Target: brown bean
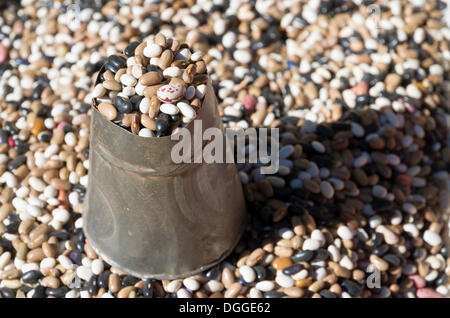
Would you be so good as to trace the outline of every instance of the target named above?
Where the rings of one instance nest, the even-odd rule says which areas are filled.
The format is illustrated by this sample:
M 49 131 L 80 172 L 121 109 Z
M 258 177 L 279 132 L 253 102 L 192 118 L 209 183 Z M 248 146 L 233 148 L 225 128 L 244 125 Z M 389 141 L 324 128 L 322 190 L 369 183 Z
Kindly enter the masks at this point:
M 283 291 L 286 295 L 291 297 L 298 298 L 302 297 L 304 294 L 304 293 L 303 289 L 299 288 L 300 287 L 296 287 L 292 286 L 294 287 L 285 288 Z
M 134 286 L 128 286 L 123 288 L 118 292 L 118 298 L 130 298 L 132 291 L 136 290 Z
M 373 253 L 370 257 L 370 262 L 377 268 L 381 271 L 385 271 L 389 268 L 389 264 L 384 260 L 374 254 Z
M 136 113 L 131 116 L 131 132 L 134 134 L 138 134 L 140 128 L 139 119 L 140 115 Z
M 206 72 L 206 63 L 202 60 L 195 62 L 196 69 L 196 73 L 198 74 L 201 74 Z
M 145 86 L 149 86 L 157 84 L 161 82 L 163 78 L 162 74 L 160 72 L 152 71 L 147 73 L 146 73 L 140 77 L 139 82 L 141 85 Z
M 122 87 L 120 83 L 114 80 L 107 80 L 102 83 L 103 87 L 109 90 L 114 91 L 121 91 Z
M 225 297 L 226 298 L 236 298 L 240 293 L 242 289 L 242 285 L 240 283 L 236 282 L 237 283 L 233 283 L 226 291 L 224 295 Z
M 35 248 L 33 249 L 27 253 L 27 261 L 30 262 L 38 262 L 45 258 L 45 255 L 42 248 Z
M 166 48 L 167 44 L 167 42 L 166 38 L 162 33 L 158 33 L 158 35 L 157 33 L 154 39 L 154 42 L 159 45 L 163 48 Z
M 55 258 L 56 256 L 56 251 L 53 245 L 49 244 L 48 242 L 44 242 L 42 245 L 42 250 L 46 257 Z
M 131 125 L 131 123 L 132 117 L 134 113 L 127 113 L 126 115 L 125 113 L 122 119 L 122 125 L 124 125 L 126 127 L 130 127 Z
M 114 80 L 119 83 L 120 83 L 120 78 L 122 75 L 127 73 L 127 69 L 126 68 L 122 68 L 118 70 L 114 77 Z
M 157 90 L 165 84 L 158 84 L 156 85 L 149 86 L 144 89 L 144 96 L 150 99 L 155 96 L 156 96 Z
M 3 270 L 0 275 L 0 279 L 5 280 L 10 280 L 18 278 L 20 275 L 19 271 L 15 268 L 12 268 L 8 270 Z
M 41 282 L 41 285 L 45 287 L 56 288 L 58 288 L 60 285 L 60 281 L 58 278 L 51 276 L 46 276 L 48 277 L 44 277 Z
M 49 225 L 42 223 L 32 230 L 29 235 L 30 239 L 33 240 L 37 239 L 38 237 L 44 234 L 46 235 L 46 234 L 50 233 L 51 229 L 51 228 Z
M 119 291 L 121 286 L 120 285 L 120 280 L 118 275 L 114 273 L 112 273 L 109 277 L 108 286 L 110 291 L 113 292 L 117 292 Z
M 227 267 L 223 269 L 222 274 L 222 282 L 225 287 L 225 288 L 229 288 L 234 282 L 235 280 L 233 272 Z
M 308 287 L 308 290 L 312 292 L 317 292 L 324 288 L 325 286 L 325 282 L 321 281 L 317 281 L 313 283 Z
M 160 102 L 158 98 L 155 96 L 153 96 L 150 100 L 150 104 L 148 113 L 150 118 L 154 118 L 158 115 L 160 106 Z
M 74 278 L 75 280 L 76 272 L 73 270 L 68 270 L 61 276 L 60 277 L 61 282 L 65 285 L 68 285 L 73 282 Z
M 104 102 L 103 102 L 98 105 L 98 109 L 101 114 L 107 119 L 110 120 L 114 120 L 117 116 L 118 115 L 117 110 L 112 104 Z
M 9 203 L 4 203 L 0 208 L 0 221 L 2 221 L 8 216 L 11 211 L 12 213 L 13 208 L 11 204 Z
M 195 74 L 196 74 L 196 68 L 195 64 L 192 64 L 188 66 L 183 73 L 182 77 L 183 81 L 187 83 L 187 84 L 191 84 L 193 82 Z
M 255 265 L 260 261 L 262 260 L 266 253 L 265 252 L 262 248 L 257 248 L 250 254 L 246 261 L 246 265 L 250 266 L 254 266 Z
M 88 258 L 92 259 L 96 259 L 97 258 L 97 254 L 96 253 L 89 243 L 90 242 L 86 242 L 84 246 L 84 251 L 88 257 Z
M 164 70 L 172 63 L 174 56 L 172 50 L 167 49 L 163 51 L 160 57 L 158 62 L 158 66 L 163 70 Z
M 171 39 L 169 45 L 172 52 L 176 52 L 180 50 L 183 47 L 181 46 L 185 47 L 179 40 L 175 39 Z
M 50 183 L 52 187 L 53 187 L 58 190 L 62 190 L 66 191 L 70 190 L 71 186 L 71 183 L 67 180 L 62 180 L 58 178 L 53 178 Z
M 141 124 L 146 128 L 151 129 L 149 130 L 155 131 L 156 129 L 156 121 L 148 116 L 150 115 L 142 114 L 140 120 Z
M 141 42 L 136 48 L 134 54 L 135 52 L 135 56 L 138 56 L 143 54 L 143 52 L 147 45 L 147 42 L 145 41 Z
M 107 81 L 114 80 L 114 75 L 111 71 L 107 70 L 103 73 L 103 76 L 106 82 Z
M 34 224 L 34 220 L 31 218 L 30 218 L 23 220 L 20 224 L 18 229 L 18 233 L 21 234 L 28 234 L 31 230 Z

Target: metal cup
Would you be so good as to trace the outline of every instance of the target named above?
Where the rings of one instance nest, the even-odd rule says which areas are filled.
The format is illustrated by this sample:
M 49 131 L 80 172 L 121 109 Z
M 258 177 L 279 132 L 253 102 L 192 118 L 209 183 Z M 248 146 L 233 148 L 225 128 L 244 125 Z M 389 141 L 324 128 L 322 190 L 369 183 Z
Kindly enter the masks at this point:
M 101 115 L 94 99 L 93 103 L 90 134 L 89 181 L 83 215 L 84 232 L 93 249 L 108 263 L 127 273 L 142 278 L 171 279 L 193 275 L 214 266 L 228 256 L 239 240 L 244 229 L 245 203 L 241 184 L 234 164 L 174 163 L 171 158 L 171 148 L 178 141 L 172 141 L 170 137 L 154 138 L 146 138 L 135 135 L 118 126 Z M 217 108 L 217 99 L 209 81 L 204 100 L 196 119 L 202 120 L 202 132 L 209 127 L 223 128 Z M 193 121 L 186 128 L 193 134 Z

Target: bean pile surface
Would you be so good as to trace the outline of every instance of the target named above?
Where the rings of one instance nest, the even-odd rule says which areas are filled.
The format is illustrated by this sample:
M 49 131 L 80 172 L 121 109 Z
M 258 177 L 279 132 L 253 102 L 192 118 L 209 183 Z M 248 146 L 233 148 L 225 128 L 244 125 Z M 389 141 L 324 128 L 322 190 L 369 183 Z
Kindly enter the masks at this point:
M 449 106 L 450 30 L 442 20 L 446 4 L 433 0 L 355 1 L 304 0 L 212 0 L 160 1 L 145 0 L 81 1 L 81 8 L 66 1 L 21 1 L 4 1 L 0 10 L 0 295 L 5 298 L 24 297 L 308 297 L 320 298 L 375 297 L 447 297 L 450 266 L 446 216 L 450 184 L 448 171 L 450 166 Z M 83 233 L 81 216 L 89 172 L 89 126 L 92 97 L 110 99 L 102 113 L 138 134 L 149 137 L 171 134 L 156 122 L 129 117 L 136 109 L 147 115 L 157 101 L 147 90 L 170 77 L 183 77 L 192 64 L 197 74 L 209 74 L 225 127 L 271 127 L 280 129 L 280 169 L 276 175 L 262 175 L 259 164 L 240 164 L 239 170 L 248 208 L 248 225 L 240 243 L 226 261 L 204 273 L 176 281 L 140 280 L 106 264 L 93 250 Z M 201 103 L 203 79 L 196 80 L 185 87 L 191 109 Z M 142 52 L 150 68 L 128 54 L 138 42 L 154 44 L 165 38 L 171 45 L 147 46 Z M 177 66 L 177 55 L 184 50 L 173 46 L 174 38 L 190 47 L 190 65 Z M 186 122 L 192 116 L 171 114 L 172 106 L 165 106 L 168 123 Z M 127 97 L 143 89 L 143 97 L 130 113 Z M 101 86 L 93 85 L 101 68 L 108 61 L 110 74 L 104 73 Z M 152 73 L 155 65 L 163 74 L 149 75 L 152 84 L 142 84 L 142 77 Z M 175 55 L 171 65 L 160 65 L 163 55 Z M 117 61 L 118 52 L 126 54 Z
M 143 137 L 161 137 L 169 135 L 179 127 L 186 125 L 194 119 L 201 106 L 205 93 L 208 78 L 206 74 L 206 64 L 202 59 L 203 53 L 199 51 L 193 53 L 186 44 L 181 43 L 175 39 L 166 39 L 163 33 L 150 36 L 141 42 L 137 41 L 131 43 L 125 48 L 123 53 L 109 56 L 105 65 L 105 70 L 99 74 L 100 78 L 100 83 L 96 85 L 92 95 L 98 105 L 98 109 L 103 116 L 136 134 Z

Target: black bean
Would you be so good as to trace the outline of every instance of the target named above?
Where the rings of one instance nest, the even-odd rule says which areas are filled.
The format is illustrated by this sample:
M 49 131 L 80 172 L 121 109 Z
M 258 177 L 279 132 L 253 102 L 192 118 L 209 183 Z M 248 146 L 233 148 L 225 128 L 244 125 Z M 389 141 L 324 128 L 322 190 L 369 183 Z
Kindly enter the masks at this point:
M 23 154 L 27 152 L 29 148 L 30 145 L 27 143 L 19 140 L 15 140 L 16 146 L 15 144 L 14 148 L 19 154 Z
M 321 124 L 316 127 L 316 133 L 326 138 L 332 138 L 334 134 L 333 130 L 329 127 L 327 125 Z
M 118 69 L 126 67 L 126 61 L 121 57 L 116 55 L 112 55 L 108 57 L 108 63 Z
M 57 298 L 61 298 L 65 296 L 69 291 L 69 288 L 65 286 L 61 286 L 63 287 L 55 288 L 49 288 L 51 287 L 46 288 L 45 293 L 48 296 L 52 296 Z
M 268 291 L 270 292 L 265 292 L 264 294 L 264 298 L 281 298 L 285 295 L 281 292 L 273 291 Z
M 240 277 L 238 280 L 239 283 L 243 286 L 249 286 L 253 283 L 246 282 L 243 277 Z
M 311 260 L 314 255 L 314 252 L 310 250 L 304 250 L 293 255 L 291 258 L 293 262 L 299 262 L 303 261 L 306 262 L 310 260 Z
M 88 158 L 89 160 L 89 148 L 85 148 L 87 149 L 84 149 L 83 154 L 87 160 Z
M 16 294 L 14 291 L 9 288 L 4 287 L 0 289 L 0 291 L 1 295 L 5 298 L 15 298 L 15 294 Z
M 141 101 L 143 98 L 144 97 L 137 95 L 135 95 L 130 98 L 130 101 L 134 107 L 134 110 L 139 110 L 139 105 Z
M 85 240 L 84 242 L 84 240 L 80 240 L 75 242 L 75 246 L 78 251 L 84 251 Z
M 422 248 L 415 248 L 412 254 L 414 258 L 414 259 L 419 260 L 424 260 L 427 254 L 426 250 Z
M 445 257 L 448 257 L 449 253 L 449 251 L 448 247 L 444 245 L 441 249 L 440 252 L 441 255 Z
M 81 252 L 78 250 L 74 250 L 69 254 L 69 258 L 73 261 L 72 262 L 78 265 L 82 264 L 81 263 Z
M 179 123 L 181 119 L 179 114 L 175 115 L 171 115 L 170 117 L 170 121 L 173 123 Z
M 126 98 L 120 96 L 116 96 L 113 102 L 117 109 L 119 113 L 131 113 L 133 110 L 133 106 L 130 100 Z
M 125 48 L 124 53 L 126 56 L 131 57 L 135 55 L 134 50 L 135 52 L 136 47 L 141 43 L 138 41 L 136 41 L 131 43 Z
M 73 130 L 73 128 L 71 124 L 66 124 L 63 129 L 63 131 L 65 134 L 69 132 L 72 132 Z
M 121 284 L 123 287 L 130 286 L 131 286 L 137 283 L 140 279 L 129 275 L 127 275 L 122 279 Z
M 156 123 L 157 136 L 163 136 L 167 135 L 169 127 L 169 125 L 168 118 L 164 118 L 163 116 L 157 116 L 160 118 L 157 118 Z
M 40 133 L 39 132 L 38 139 L 40 142 L 48 142 L 46 143 L 50 142 L 51 138 L 52 138 L 52 134 L 49 132 L 45 131 Z
M 358 107 L 361 107 L 369 104 L 370 100 L 370 96 L 366 94 L 362 95 L 360 95 L 356 97 L 356 103 Z
M 6 233 L 13 234 L 17 233 L 19 225 L 21 224 L 19 223 L 11 223 L 6 226 L 5 225 L 5 229 Z
M 352 280 L 347 279 L 342 282 L 342 286 L 351 296 L 356 297 L 360 296 L 362 291 L 362 286 L 360 285 L 356 282 Z
M 109 270 L 104 270 L 98 277 L 98 283 L 97 281 L 98 288 L 103 288 L 106 290 L 108 289 L 108 285 L 109 277 L 111 273 Z
M 256 274 L 258 280 L 263 280 L 265 279 L 267 274 L 266 270 L 263 266 L 259 265 L 257 265 L 253 267 L 253 268 Z
M 85 65 L 85 69 L 87 73 L 91 75 L 95 72 L 97 71 L 96 64 L 88 63 Z
M 45 86 L 41 84 L 38 84 L 34 89 L 32 95 L 32 99 L 35 100 L 40 99 L 43 89 L 44 91 Z
M 74 185 L 72 188 L 72 190 L 81 194 L 84 194 L 86 192 L 86 188 L 81 185 Z
M 39 285 L 40 286 L 37 286 L 34 290 L 34 294 L 33 292 L 32 298 L 44 298 L 45 296 L 45 289 L 44 287 Z
M 2 63 L 0 65 L 0 76 L 2 76 L 5 71 L 11 69 L 12 69 L 12 68 L 11 64 L 10 64 L 6 62 Z
M 145 282 L 145 284 L 143 290 L 143 296 L 146 297 L 150 298 L 153 297 L 154 291 L 154 280 L 150 279 L 147 279 Z
M 91 296 L 95 295 L 97 293 L 98 289 L 99 288 L 97 283 L 98 275 L 92 275 L 88 282 L 88 289 L 87 287 L 88 292 Z
M 378 256 L 381 256 L 385 254 L 389 249 L 389 245 L 385 244 L 382 245 L 374 249 L 372 253 Z
M 81 103 L 80 106 L 80 110 L 79 108 L 80 113 L 87 113 L 89 110 L 91 106 L 92 105 L 90 105 L 86 103 Z
M 13 247 L 12 248 L 12 244 L 11 242 L 7 240 L 2 237 L 0 237 L 0 245 L 4 250 L 8 251 L 12 251 Z
M 435 283 L 436 285 L 437 286 L 446 284 L 448 281 L 448 276 L 444 274 L 438 278 Z
M 391 210 L 393 207 L 393 203 L 387 200 L 381 199 L 374 199 L 372 203 L 371 204 L 373 209 L 378 212 L 382 211 Z
M 303 267 L 302 265 L 297 263 L 283 269 L 282 272 L 286 275 L 292 275 L 298 273 L 301 269 L 302 271 Z
M 0 144 L 6 144 L 8 141 L 8 132 L 6 130 L 0 129 Z
M 50 116 L 51 112 L 51 108 L 50 107 L 46 105 L 42 105 L 38 111 L 37 114 L 38 117 L 46 118 Z
M 239 119 L 235 116 L 229 115 L 224 115 L 221 117 L 223 122 L 226 123 L 231 121 L 235 121 Z
M 24 285 L 20 287 L 19 290 L 20 290 L 25 294 L 27 294 L 30 290 L 34 289 L 33 288 L 27 285 Z
M 10 135 L 17 135 L 19 132 L 19 130 L 13 122 L 8 121 L 6 122 L 5 123 L 5 127 L 6 131 L 8 131 Z
M 299 15 L 295 17 L 293 21 L 293 25 L 301 28 L 305 27 L 310 24 L 300 15 Z
M 27 162 L 27 158 L 25 155 L 21 155 L 12 160 L 8 163 L 8 170 L 13 170 L 17 168 Z
M 146 72 L 153 72 L 157 71 L 156 72 L 160 71 L 158 67 L 154 65 L 150 64 L 146 67 Z
M 325 249 L 321 248 L 317 250 L 316 249 L 316 254 L 313 260 L 314 261 L 323 261 L 327 259 L 328 259 L 328 251 Z
M 51 237 L 55 237 L 59 240 L 62 241 L 70 239 L 70 234 L 68 232 L 62 231 L 54 231 L 56 232 L 52 232 L 47 236 Z
M 332 292 L 328 290 L 324 289 L 325 290 L 322 290 L 318 293 L 324 298 L 337 298 L 336 294 L 335 294 Z
M 208 278 L 210 280 L 215 280 L 219 278 L 220 274 L 220 270 L 218 266 L 216 266 L 212 268 L 205 273 L 206 278 Z
M 393 254 L 387 254 L 383 256 L 383 260 L 384 260 L 391 264 L 395 266 L 399 266 L 401 263 L 401 259 L 397 256 Z

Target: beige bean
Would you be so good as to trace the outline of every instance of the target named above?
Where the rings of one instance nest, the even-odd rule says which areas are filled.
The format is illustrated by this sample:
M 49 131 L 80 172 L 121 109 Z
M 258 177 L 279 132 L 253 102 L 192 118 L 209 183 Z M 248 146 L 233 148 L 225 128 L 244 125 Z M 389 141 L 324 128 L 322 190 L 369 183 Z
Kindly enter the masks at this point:
M 114 120 L 117 116 L 118 115 L 117 110 L 112 104 L 104 102 L 103 102 L 98 105 L 98 109 L 101 114 L 107 119 L 110 120 Z

